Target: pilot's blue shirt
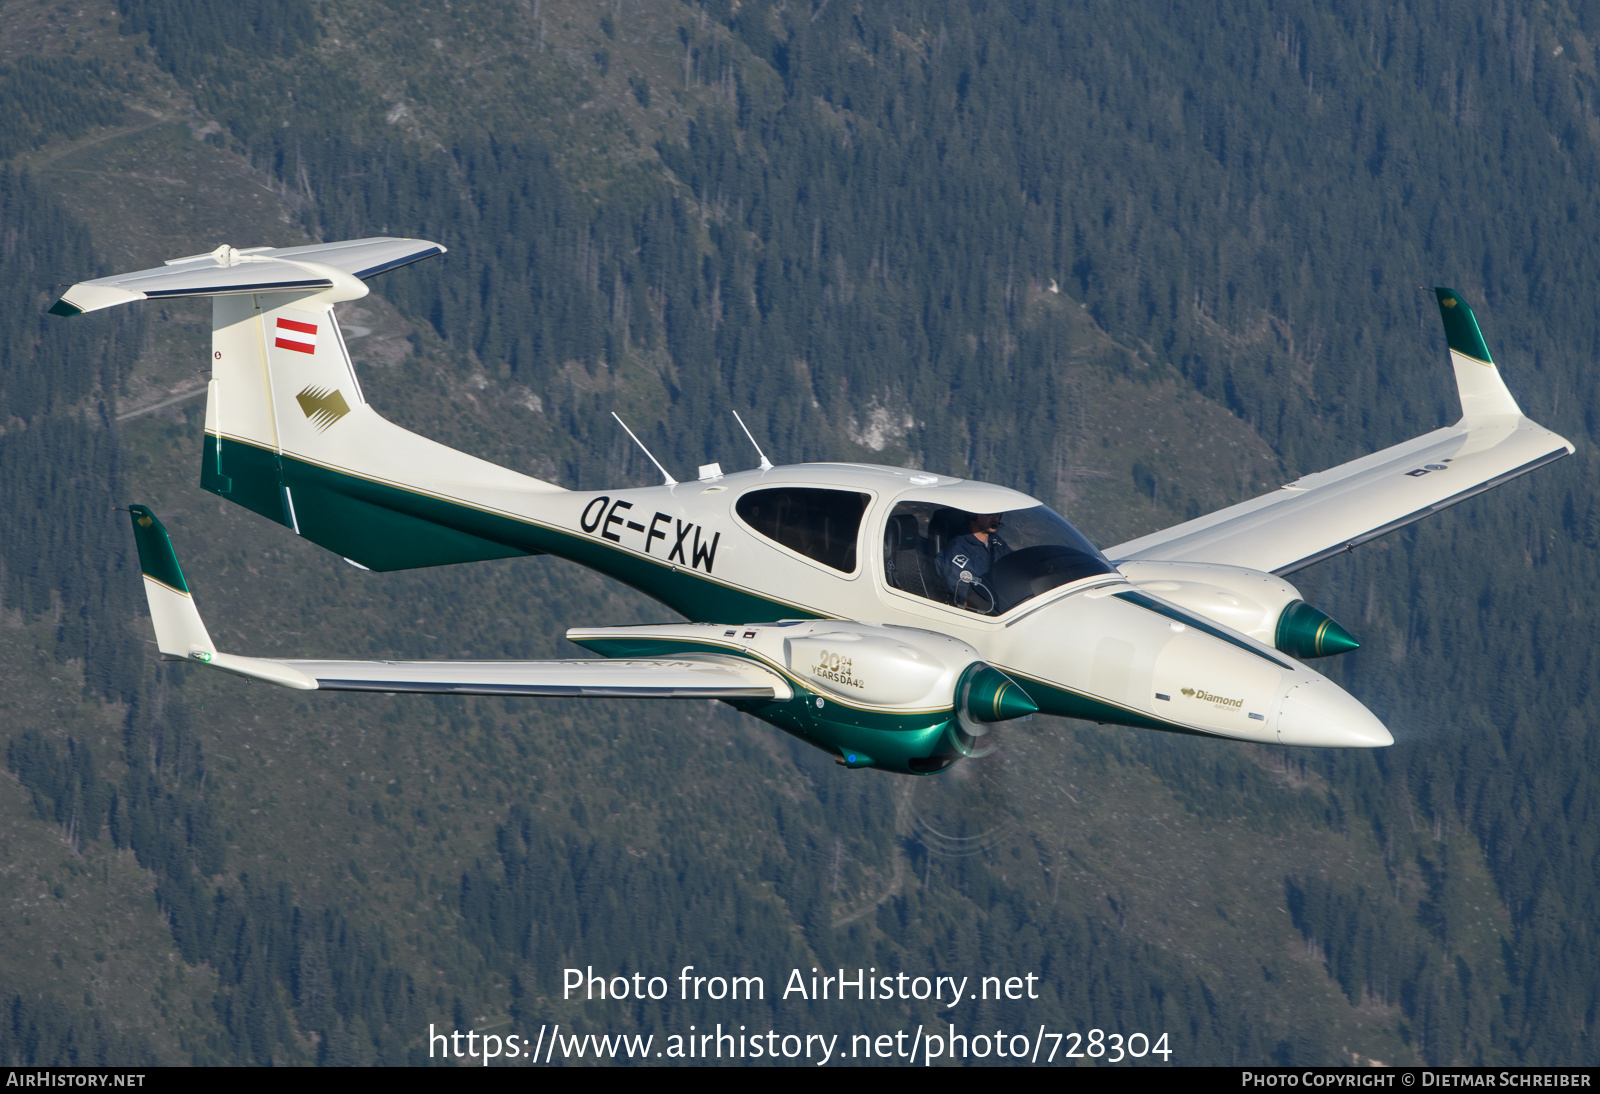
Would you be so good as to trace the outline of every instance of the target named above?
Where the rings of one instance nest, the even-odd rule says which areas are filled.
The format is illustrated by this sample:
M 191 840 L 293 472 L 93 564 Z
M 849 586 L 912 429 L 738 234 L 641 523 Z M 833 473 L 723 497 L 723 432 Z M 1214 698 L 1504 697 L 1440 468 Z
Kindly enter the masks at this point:
M 986 581 L 992 566 L 1013 550 L 996 534 L 990 534 L 986 543 L 973 534 L 968 533 L 956 537 L 947 544 L 938 561 L 939 574 L 951 594 L 954 603 L 965 606 L 972 584 Z

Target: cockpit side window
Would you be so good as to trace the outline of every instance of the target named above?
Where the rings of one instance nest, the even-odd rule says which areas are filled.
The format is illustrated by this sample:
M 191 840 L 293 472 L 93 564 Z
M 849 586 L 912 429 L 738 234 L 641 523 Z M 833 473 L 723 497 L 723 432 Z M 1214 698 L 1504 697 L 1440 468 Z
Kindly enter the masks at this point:
M 959 510 L 928 503 L 910 502 L 897 505 L 888 519 L 885 538 L 885 566 L 888 582 L 894 588 L 946 604 L 953 603 L 953 593 L 938 574 L 938 560 L 951 539 L 965 532 L 967 514 Z
M 738 515 L 758 533 L 821 564 L 844 573 L 853 573 L 857 567 L 857 541 L 862 518 L 872 496 L 861 492 L 816 488 L 778 487 L 751 491 L 740 497 L 735 506 Z
M 1115 573 L 1115 569 L 1099 550 L 1059 515 L 1043 505 L 1003 513 L 975 514 L 929 502 L 903 502 L 893 509 L 885 527 L 884 556 L 887 581 L 892 588 L 980 614 L 998 615 L 1048 590 L 1086 577 Z

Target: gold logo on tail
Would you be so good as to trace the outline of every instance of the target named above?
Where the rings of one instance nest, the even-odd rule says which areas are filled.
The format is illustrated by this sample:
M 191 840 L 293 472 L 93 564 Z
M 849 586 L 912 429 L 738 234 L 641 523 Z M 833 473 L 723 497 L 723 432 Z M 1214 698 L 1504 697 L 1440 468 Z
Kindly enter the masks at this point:
M 305 414 L 320 431 L 325 431 L 335 423 L 350 412 L 350 408 L 343 396 L 338 390 L 309 386 L 296 395 L 296 400 Z

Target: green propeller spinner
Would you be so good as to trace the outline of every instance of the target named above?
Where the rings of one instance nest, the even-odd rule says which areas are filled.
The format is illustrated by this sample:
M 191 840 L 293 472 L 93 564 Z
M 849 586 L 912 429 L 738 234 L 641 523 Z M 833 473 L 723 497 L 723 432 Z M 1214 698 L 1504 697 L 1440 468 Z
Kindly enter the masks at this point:
M 1315 658 L 1347 652 L 1359 648 L 1359 642 L 1335 621 L 1318 609 L 1301 600 L 1295 600 L 1286 606 L 1279 618 L 1274 643 L 1278 649 L 1298 658 Z
M 957 686 L 957 702 L 968 717 L 979 722 L 998 722 L 1026 716 L 1038 711 L 1038 706 L 1016 683 L 1003 673 L 979 661 L 969 668 Z

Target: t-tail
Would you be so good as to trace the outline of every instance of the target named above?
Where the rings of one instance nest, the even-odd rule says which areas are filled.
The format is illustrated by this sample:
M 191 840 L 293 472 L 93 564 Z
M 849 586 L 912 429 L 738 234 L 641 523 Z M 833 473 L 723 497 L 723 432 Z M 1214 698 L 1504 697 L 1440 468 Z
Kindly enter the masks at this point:
M 207 254 L 174 259 L 159 268 L 74 284 L 50 312 L 69 316 L 144 299 L 211 296 L 213 327 L 201 486 L 268 518 L 370 570 L 392 570 L 539 553 L 531 543 L 497 534 L 490 507 L 462 506 L 461 487 L 471 483 L 474 493 L 526 501 L 531 495 L 564 493 L 560 487 L 495 465 L 412 433 L 382 418 L 365 400 L 334 314 L 334 305 L 368 295 L 365 279 L 445 252 L 445 247 L 423 240 L 383 237 L 289 248 L 218 249 Z

